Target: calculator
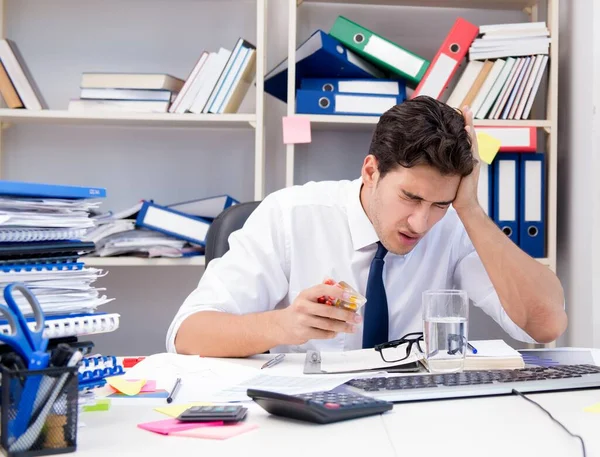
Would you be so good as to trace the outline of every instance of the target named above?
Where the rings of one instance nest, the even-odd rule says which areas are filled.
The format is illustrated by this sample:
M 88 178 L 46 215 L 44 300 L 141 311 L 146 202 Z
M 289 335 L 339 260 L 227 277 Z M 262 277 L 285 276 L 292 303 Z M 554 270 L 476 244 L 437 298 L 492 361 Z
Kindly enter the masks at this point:
M 244 419 L 247 413 L 247 408 L 237 405 L 217 405 L 211 406 L 208 405 L 204 406 L 194 406 L 189 408 L 179 415 L 177 419 L 180 421 L 189 422 L 223 421 L 224 422 L 236 422 Z
M 272 414 L 315 423 L 324 424 L 378 414 L 388 411 L 393 408 L 393 403 L 351 393 L 328 391 L 294 395 L 288 395 L 274 392 L 255 389 L 248 389 L 247 394 L 250 398 L 268 412 Z

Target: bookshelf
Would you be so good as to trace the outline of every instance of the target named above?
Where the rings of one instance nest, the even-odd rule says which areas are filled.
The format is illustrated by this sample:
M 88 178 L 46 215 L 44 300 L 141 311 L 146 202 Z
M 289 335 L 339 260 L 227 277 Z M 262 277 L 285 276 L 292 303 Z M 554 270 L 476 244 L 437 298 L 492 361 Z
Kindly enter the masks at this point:
M 394 6 L 413 6 L 435 8 L 454 8 L 506 10 L 524 11 L 531 21 L 545 20 L 550 31 L 551 42 L 548 68 L 546 72 L 546 94 L 538 93 L 537 99 L 545 98 L 545 109 L 533 111 L 532 118 L 527 120 L 476 120 L 474 125 L 535 127 L 545 134 L 545 144 L 547 183 L 547 195 L 546 220 L 547 226 L 546 257 L 537 260 L 555 272 L 557 259 L 557 148 L 558 97 L 559 29 L 558 19 L 559 0 L 368 0 L 288 0 L 288 45 L 287 56 L 288 62 L 295 62 L 296 57 L 298 18 L 298 10 L 309 4 L 360 4 L 365 8 L 379 5 Z M 311 129 L 322 131 L 363 131 L 367 134 L 372 131 L 379 117 L 368 116 L 303 115 L 298 116 L 308 117 L 311 122 Z M 286 144 L 285 173 L 285 186 L 294 185 L 295 167 L 295 144 Z M 295 68 L 291 65 L 288 69 L 287 106 L 287 116 L 295 116 Z M 546 11 L 546 17 L 541 17 L 542 11 Z
M 81 260 L 88 266 L 105 267 L 109 266 L 114 267 L 124 266 L 128 267 L 131 266 L 199 266 L 204 267 L 205 263 L 205 256 L 199 256 L 187 258 L 152 258 L 150 259 L 124 256 L 122 257 L 82 257 Z
M 235 169 L 235 163 L 231 164 L 232 180 L 238 174 L 253 174 L 254 182 L 252 200 L 262 200 L 265 195 L 265 144 L 264 77 L 266 68 L 267 22 L 268 0 L 246 0 L 246 4 L 255 10 L 256 35 L 245 37 L 256 46 L 256 72 L 252 87 L 247 96 L 254 96 L 254 111 L 250 113 L 218 114 L 192 114 L 111 112 L 79 113 L 61 109 L 54 109 L 55 104 L 51 104 L 48 109 L 37 111 L 22 109 L 8 109 L 3 102 L 0 108 L 0 162 L 2 158 L 3 132 L 15 125 L 36 124 L 108 128 L 109 136 L 112 129 L 139 129 L 139 135 L 143 136 L 145 131 L 154 131 L 182 129 L 209 130 L 216 130 L 222 139 L 223 145 L 227 145 L 227 132 L 234 130 L 246 130 L 253 133 L 254 141 L 254 152 L 253 169 Z M 89 266 L 204 266 L 204 256 L 190 258 L 162 258 L 146 259 L 134 257 L 85 258 L 81 259 Z M 12 38 L 6 34 L 12 21 L 18 22 L 22 17 L 12 17 L 8 14 L 9 4 L 20 0 L 0 0 L 0 37 Z M 219 2 L 217 7 L 231 15 L 235 15 L 235 6 L 238 2 Z M 162 7 L 166 12 L 170 2 L 159 1 L 152 5 L 142 6 L 152 9 Z M 160 45 L 161 33 L 143 38 L 156 41 Z M 247 15 L 233 20 L 234 24 L 253 19 Z M 227 46 L 232 44 L 223 42 L 206 49 L 217 50 L 220 45 Z M 203 49 L 204 45 L 201 40 L 198 44 L 198 56 Z M 0 165 L 0 177 L 6 176 L 6 172 Z M 110 30 L 105 30 L 100 33 L 110 34 Z M 186 62 L 190 67 L 194 62 Z M 60 49 L 52 51 L 60 53 Z M 24 56 L 26 64 L 28 56 Z
M 74 113 L 67 110 L 47 110 L 37 111 L 6 109 L 0 109 L 0 122 L 4 125 L 18 123 L 41 123 L 83 125 L 124 126 L 133 127 L 218 128 L 251 128 L 257 125 L 257 114 L 203 114 L 141 113 L 112 112 L 108 113 Z

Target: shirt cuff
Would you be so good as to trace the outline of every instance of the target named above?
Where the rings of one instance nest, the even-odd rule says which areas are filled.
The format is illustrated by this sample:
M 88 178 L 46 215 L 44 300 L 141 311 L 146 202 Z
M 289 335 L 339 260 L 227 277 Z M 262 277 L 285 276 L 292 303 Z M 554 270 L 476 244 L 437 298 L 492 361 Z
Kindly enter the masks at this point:
M 512 320 L 505 310 L 501 303 L 497 293 L 494 291 L 480 301 L 474 304 L 480 308 L 497 322 L 506 333 L 513 338 L 519 341 L 532 344 L 539 344 Z
M 203 307 L 199 309 L 197 308 L 190 309 L 186 311 L 178 313 L 172 322 L 167 332 L 166 345 L 167 352 L 172 353 L 177 353 L 175 345 L 175 339 L 181 325 L 186 319 L 192 315 L 200 312 L 209 311 L 224 312 L 224 309 Z

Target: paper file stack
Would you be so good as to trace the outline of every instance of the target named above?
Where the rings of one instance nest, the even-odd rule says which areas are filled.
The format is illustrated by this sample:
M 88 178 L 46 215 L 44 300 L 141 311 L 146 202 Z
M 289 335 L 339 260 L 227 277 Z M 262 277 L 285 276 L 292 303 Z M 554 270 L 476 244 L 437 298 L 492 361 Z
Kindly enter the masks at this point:
M 64 323 L 56 320 L 85 316 L 90 319 L 96 318 L 97 308 L 112 300 L 103 294 L 104 289 L 94 287 L 94 282 L 105 274 L 101 269 L 86 267 L 78 259 L 83 255 L 93 251 L 95 247 L 94 243 L 82 241 L 83 235 L 96 224 L 90 216 L 92 210 L 97 209 L 106 193 L 104 189 L 72 186 L 65 186 L 9 181 L 0 181 L 0 290 L 14 282 L 24 283 L 34 293 L 48 320 L 46 329 L 53 328 L 55 335 L 58 328 L 63 329 Z M 27 301 L 16 296 L 16 300 L 26 317 L 31 317 L 32 313 Z M 79 334 L 85 329 L 95 332 L 84 318 L 78 330 Z M 0 332 L 8 331 L 7 322 L 0 322 Z

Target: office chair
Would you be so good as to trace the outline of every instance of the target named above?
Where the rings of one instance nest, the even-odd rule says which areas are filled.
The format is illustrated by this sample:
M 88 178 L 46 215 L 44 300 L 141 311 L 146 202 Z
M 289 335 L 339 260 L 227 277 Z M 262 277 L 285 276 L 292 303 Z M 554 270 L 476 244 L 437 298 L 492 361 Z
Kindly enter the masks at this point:
M 259 205 L 260 201 L 251 201 L 234 205 L 226 209 L 217 216 L 211 224 L 207 233 L 205 245 L 205 266 L 207 266 L 212 259 L 220 257 L 229 250 L 228 238 L 231 233 L 241 228 L 254 209 Z

